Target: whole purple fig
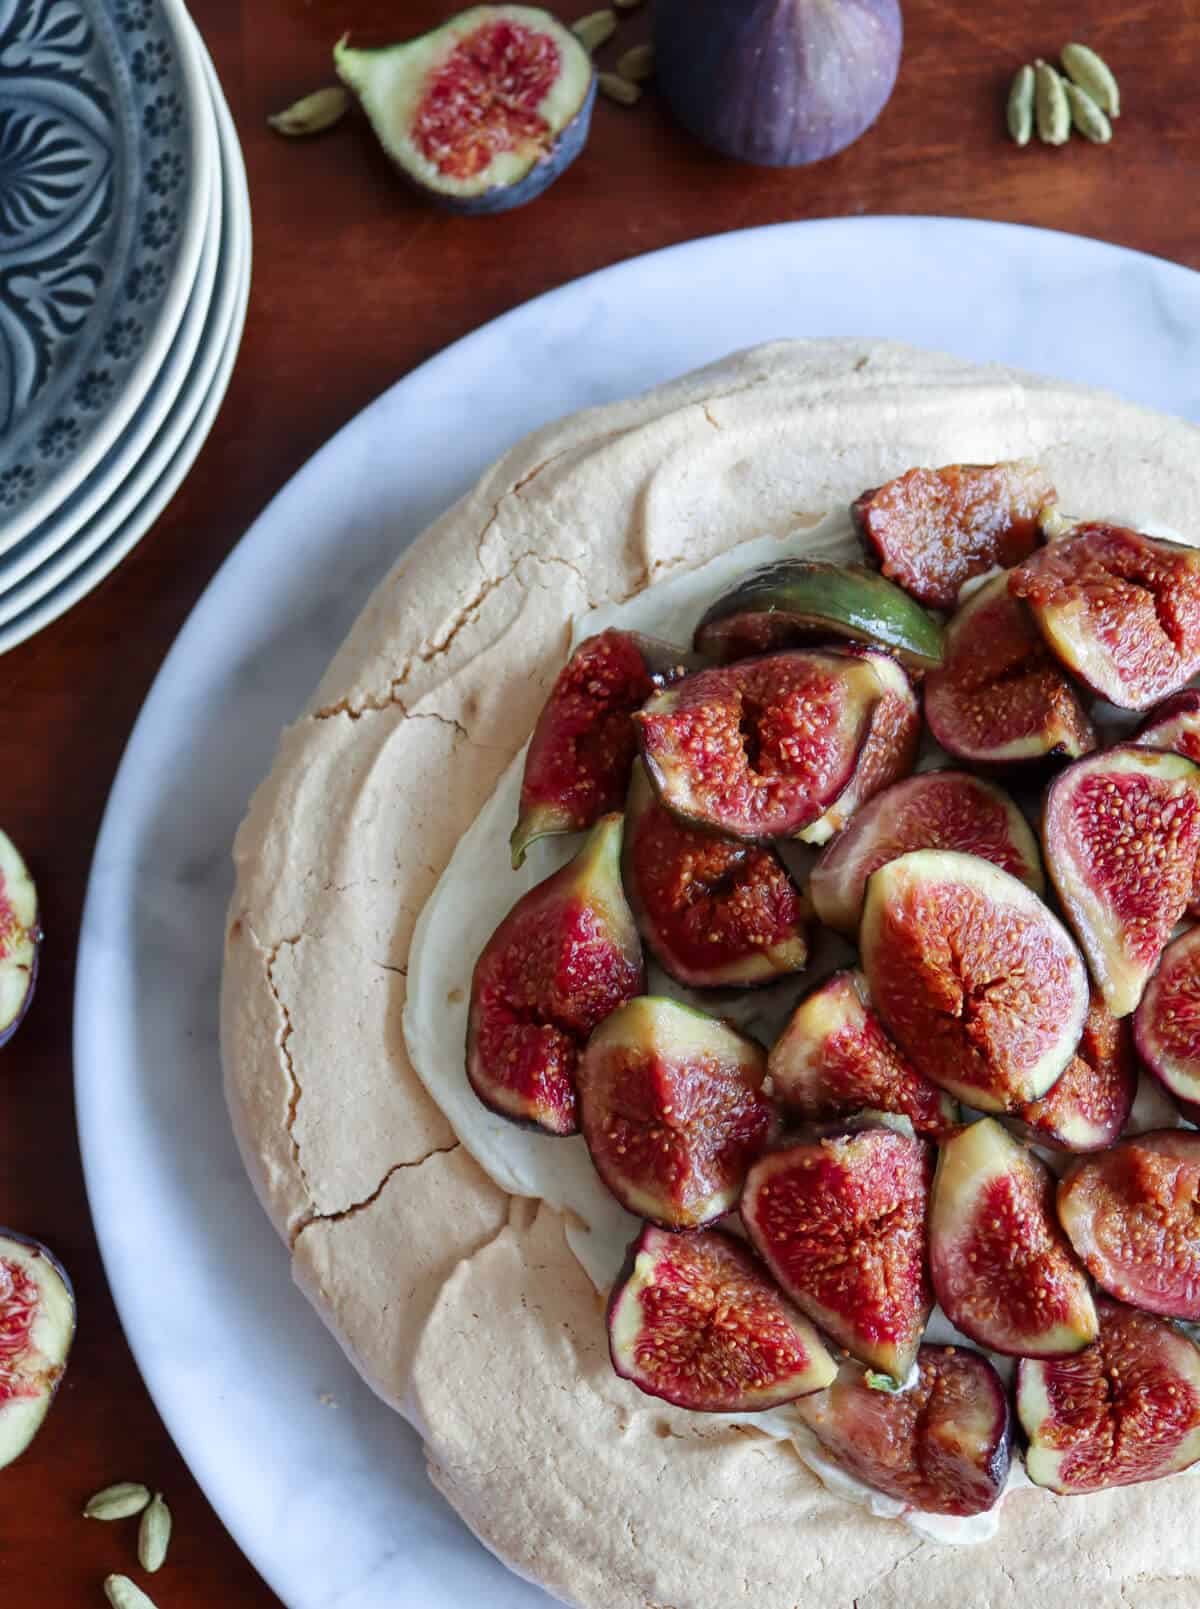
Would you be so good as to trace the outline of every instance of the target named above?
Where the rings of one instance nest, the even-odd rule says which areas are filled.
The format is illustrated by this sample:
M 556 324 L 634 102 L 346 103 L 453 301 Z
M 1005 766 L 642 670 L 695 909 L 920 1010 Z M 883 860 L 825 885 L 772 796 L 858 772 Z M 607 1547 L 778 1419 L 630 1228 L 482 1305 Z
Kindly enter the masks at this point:
M 902 49 L 902 23 L 899 0 L 657 0 L 655 15 L 656 76 L 658 84 L 677 119 L 700 140 L 725 155 L 765 166 L 804 165 L 833 155 L 858 139 L 880 114 L 894 87 Z

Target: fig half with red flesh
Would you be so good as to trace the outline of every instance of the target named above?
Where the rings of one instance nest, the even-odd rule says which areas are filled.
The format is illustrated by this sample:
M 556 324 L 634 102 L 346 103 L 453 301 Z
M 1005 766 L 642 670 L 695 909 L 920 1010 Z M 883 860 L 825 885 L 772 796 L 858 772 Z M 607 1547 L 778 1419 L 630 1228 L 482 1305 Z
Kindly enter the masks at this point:
M 1068 1496 L 1144 1482 L 1181 1471 L 1200 1460 L 1200 1349 L 1173 1325 L 1134 1309 L 1098 1297 L 1099 1340 L 1075 1356 L 1054 1361 L 1023 1360 L 1017 1367 L 1016 1410 L 1029 1442 L 1024 1465 L 1034 1484 Z
M 924 605 L 947 610 L 954 608 L 961 586 L 968 580 L 998 566 L 1006 569 L 1032 553 L 1040 540 L 1039 513 L 1056 498 L 1053 485 L 1039 467 L 1021 460 L 990 465 L 954 465 L 939 469 L 916 468 L 881 487 L 863 493 L 850 510 L 868 550 L 888 576 Z
M 949 1321 L 975 1342 L 1001 1354 L 1054 1358 L 1077 1351 L 1096 1338 L 1097 1321 L 1087 1277 L 1073 1255 L 1054 1214 L 1055 1181 L 1047 1166 L 992 1119 L 983 1119 L 963 1129 L 940 1148 L 930 1210 L 930 1266 L 936 1296 Z
M 1120 1019 L 1134 1010 L 1172 932 L 1188 904 L 1200 845 L 1200 767 L 1180 756 L 1124 744 L 1074 763 L 1048 789 L 1043 818 L 1043 845 L 1048 872 L 1111 1013 Z
M 908 1377 L 933 1302 L 926 1266 L 926 1229 L 931 1168 L 927 1143 L 881 1127 L 791 1144 L 765 1155 L 749 1170 L 740 1212 L 750 1238 L 787 1295 L 821 1328 L 860 1362 L 901 1382 Z
M 1167 1091 L 1184 1119 L 1200 1125 L 1200 927 L 1191 927 L 1165 949 L 1158 968 L 1148 984 L 1133 1018 L 1133 1030 L 1140 1059 Z
M 64 1269 L 45 1246 L 7 1229 L 0 1231 L 0 1470 L 15 1460 L 31 1443 L 46 1417 L 66 1367 L 76 1327 L 76 1311 L 73 1289 Z
M 877 573 L 861 566 L 788 558 L 751 572 L 707 610 L 695 631 L 693 647 L 725 664 L 756 654 L 842 638 L 890 652 L 909 669 L 920 674 L 942 663 L 942 628 L 909 595 Z
M 586 144 L 597 88 L 592 58 L 572 31 L 543 9 L 520 5 L 486 4 L 470 8 L 422 36 L 379 49 L 355 49 L 343 38 L 334 49 L 334 65 L 341 79 L 358 98 L 383 149 L 405 179 L 435 204 L 454 213 L 495 214 L 534 199 L 566 170 Z
M 634 718 L 647 771 L 663 804 L 681 819 L 734 838 L 761 842 L 793 836 L 823 814 L 850 782 L 883 690 L 870 662 L 840 653 L 804 650 L 768 656 L 693 674 L 652 698 Z
M 1066 1173 L 1058 1186 L 1058 1214 L 1074 1249 L 1101 1288 L 1119 1300 L 1168 1317 L 1200 1322 L 1200 1134 L 1187 1130 L 1161 1130 L 1138 1135 L 1097 1156 L 1079 1159 Z
M 631 716 L 653 693 L 695 666 L 694 658 L 656 640 L 612 628 L 580 643 L 559 675 L 536 724 L 526 756 L 517 823 L 510 840 L 514 869 L 522 866 L 528 846 L 541 837 L 586 830 L 602 815 L 622 809 L 637 748 L 637 735 Z
M 837 1464 L 859 1480 L 919 1512 L 967 1516 L 991 1510 L 1005 1489 L 1011 1461 L 1012 1417 L 1005 1385 L 988 1359 L 969 1348 L 925 1345 L 917 1353 L 917 1380 L 903 1391 L 893 1392 L 873 1388 L 860 1365 L 844 1363 L 833 1386 L 798 1403 L 797 1413 Z
M 1096 747 L 1095 732 L 1074 691 L 1042 641 L 1029 615 L 1009 593 L 1007 577 L 1002 574 L 981 584 L 960 607 L 945 630 L 943 666 L 927 676 L 924 692 L 925 717 L 932 735 L 947 753 L 969 763 L 994 767 L 1038 763 L 1057 756 L 1075 757 Z
M 1123 709 L 1144 710 L 1176 690 L 1200 671 L 1200 551 L 1151 538 L 1128 528 L 1092 523 L 1077 526 L 1070 537 L 1051 543 L 1013 571 L 1008 581 L 1011 595 L 1026 602 L 1047 644 L 1063 665 L 1102 698 Z
M 870 876 L 883 865 L 905 853 L 921 849 L 953 850 L 973 854 L 1003 868 L 1040 894 L 1045 887 L 1036 838 L 1016 803 L 998 787 L 962 771 L 930 771 L 898 782 L 865 804 L 837 839 L 823 853 L 810 875 L 809 892 L 818 917 L 828 926 L 853 938 L 857 934 Z
M 736 1206 L 748 1168 L 772 1137 L 777 1126 L 774 1104 L 763 1091 L 767 1060 L 761 1046 L 714 1017 L 666 998 L 643 996 L 617 1009 L 593 1033 L 579 1061 L 577 1076 L 581 1125 L 595 1169 L 610 1191 L 628 1210 L 669 1230 L 694 1229 L 714 1221 Z
M 10 1039 L 22 1021 L 35 992 L 42 935 L 36 887 L 23 859 L 9 837 L 0 830 L 0 1047 Z
M 861 972 L 849 970 L 835 973 L 799 1004 L 767 1059 L 773 1095 L 785 1110 L 807 1120 L 819 1121 L 871 1110 L 907 1116 L 917 1133 L 939 1138 L 949 1134 L 960 1119 L 956 1102 L 917 1072 L 885 1032 L 870 1003 L 866 980 Z
M 1173 752 L 1200 764 L 1200 689 L 1185 688 L 1156 706 L 1139 726 L 1131 741 L 1139 745 Z M 1188 908 L 1189 916 L 1200 917 L 1200 861 L 1198 864 Z
M 726 839 L 683 824 L 658 802 L 640 761 L 635 763 L 627 804 L 622 865 L 625 888 L 642 938 L 660 965 L 676 980 L 690 988 L 749 987 L 765 984 L 804 968 L 809 956 L 807 905 L 775 850 Z
M 622 816 L 603 816 L 573 860 L 523 896 L 495 930 L 475 965 L 471 988 L 467 1043 L 467 1077 L 482 1102 L 502 1116 L 561 1136 L 579 1130 L 575 1075 L 580 1054 L 592 1030 L 618 1006 L 643 991 L 645 980 L 640 941 L 620 880 Z
M 648 1225 L 630 1247 L 629 1257 L 611 1295 L 608 1311 L 609 1350 L 616 1373 L 649 1395 L 693 1411 L 722 1413 L 762 1411 L 828 1386 L 838 1369 L 812 1326 L 783 1295 L 746 1243 L 718 1229 L 676 1235 Z
M 1037 1146 L 1078 1153 L 1102 1150 L 1115 1142 L 1127 1123 L 1137 1091 L 1138 1071 L 1129 1019 L 1116 1020 L 1108 1010 L 1100 991 L 1093 985 L 1083 1033 L 1071 1063 L 1045 1096 L 1014 1111 L 1009 1124 Z
M 885 1026 L 920 1074 L 970 1105 L 991 1112 L 1009 1111 L 1045 1094 L 1069 1063 L 1081 1035 L 1088 1008 L 1088 985 L 1083 961 L 1064 928 L 1028 886 L 988 861 L 951 851 L 923 850 L 903 855 L 877 870 L 870 879 L 860 935 L 860 950 L 871 997 Z
M 902 667 L 886 653 L 869 649 L 849 649 L 851 653 L 868 661 L 876 671 L 882 694 L 872 714 L 870 726 L 851 778 L 844 790 L 817 821 L 799 831 L 797 838 L 810 845 L 823 845 L 844 829 L 863 804 L 913 771 L 920 735 L 920 710 L 912 684 Z

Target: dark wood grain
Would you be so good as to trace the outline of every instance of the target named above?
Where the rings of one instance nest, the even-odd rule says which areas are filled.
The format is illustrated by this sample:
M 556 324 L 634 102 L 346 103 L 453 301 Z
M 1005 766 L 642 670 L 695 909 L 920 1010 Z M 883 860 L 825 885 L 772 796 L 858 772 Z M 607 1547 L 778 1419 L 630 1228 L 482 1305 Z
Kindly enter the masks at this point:
M 854 148 L 814 170 L 756 171 L 713 158 L 673 127 L 652 93 L 633 111 L 600 101 L 589 148 L 569 174 L 533 207 L 491 220 L 460 220 L 427 211 L 397 184 L 357 120 L 302 146 L 270 135 L 264 116 L 329 78 L 329 45 L 347 27 L 369 43 L 416 31 L 442 14 L 431 0 L 195 0 L 195 13 L 219 69 L 244 143 L 255 215 L 255 275 L 245 343 L 221 417 L 187 482 L 143 544 L 95 594 L 0 664 L 0 821 L 28 853 L 43 890 L 48 937 L 40 996 L 21 1034 L 3 1054 L 0 1120 L 0 1220 L 47 1239 L 68 1263 L 80 1294 L 81 1330 L 70 1376 L 45 1430 L 26 1457 L 0 1476 L 0 1600 L 9 1605 L 97 1604 L 102 1575 L 131 1565 L 134 1525 L 104 1527 L 78 1518 L 84 1496 L 109 1480 L 138 1478 L 163 1486 L 177 1511 L 177 1542 L 153 1590 L 163 1609 L 260 1609 L 276 1601 L 226 1535 L 176 1454 L 141 1384 L 107 1292 L 85 1201 L 75 1138 L 71 1080 L 73 954 L 90 855 L 111 779 L 133 720 L 170 643 L 204 585 L 262 506 L 314 449 L 376 394 L 449 342 L 540 291 L 635 254 L 708 233 L 797 218 L 885 212 L 995 217 L 1104 237 L 1200 267 L 1200 143 L 1195 86 L 1200 76 L 1200 10 L 1134 0 L 1012 0 L 1000 7 L 959 0 L 907 0 L 907 45 L 899 87 L 877 127 Z M 1068 36 L 1092 41 L 1120 71 L 1127 105 L 1112 148 L 1016 149 L 1003 138 L 1003 102 L 1010 73 L 1025 59 L 1054 52 Z M 622 24 L 621 46 L 646 34 L 644 12 Z

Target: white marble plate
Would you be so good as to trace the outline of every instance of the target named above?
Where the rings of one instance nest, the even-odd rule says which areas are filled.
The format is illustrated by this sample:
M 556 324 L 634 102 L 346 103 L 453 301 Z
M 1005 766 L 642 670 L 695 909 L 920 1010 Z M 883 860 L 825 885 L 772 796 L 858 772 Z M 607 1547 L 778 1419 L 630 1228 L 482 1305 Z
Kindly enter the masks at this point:
M 510 1575 L 474 1541 L 428 1485 L 416 1436 L 366 1392 L 289 1278 L 287 1259 L 245 1181 L 221 1102 L 216 1016 L 223 915 L 231 884 L 229 845 L 251 790 L 269 766 L 280 727 L 294 716 L 394 554 L 519 435 L 570 409 L 627 395 L 749 343 L 784 335 L 883 335 L 1101 385 L 1165 410 L 1200 420 L 1200 276 L 1167 263 L 1078 238 L 985 223 L 893 218 L 804 223 L 701 241 L 624 264 L 553 293 L 485 327 L 403 380 L 340 433 L 282 491 L 220 571 L 180 635 L 146 703 L 114 786 L 95 858 L 81 944 L 76 1007 L 77 1101 L 89 1194 L 111 1284 L 138 1362 L 170 1431 L 231 1532 L 289 1609 L 534 1609 L 550 1600 Z
M 195 35 L 216 112 L 221 160 L 214 221 L 220 228 L 205 247 L 212 252 L 211 272 L 202 268 L 203 298 L 187 312 L 178 350 L 171 353 L 167 399 L 152 397 L 155 419 L 152 427 L 139 420 L 124 478 L 66 543 L 50 541 L 10 578 L 4 556 L 0 561 L 0 604 L 0 654 L 43 628 L 97 586 L 149 530 L 190 468 L 210 430 L 229 381 L 241 336 L 249 290 L 251 258 L 251 224 L 245 169 L 233 122 L 208 56 Z M 26 554 L 24 542 L 8 558 Z

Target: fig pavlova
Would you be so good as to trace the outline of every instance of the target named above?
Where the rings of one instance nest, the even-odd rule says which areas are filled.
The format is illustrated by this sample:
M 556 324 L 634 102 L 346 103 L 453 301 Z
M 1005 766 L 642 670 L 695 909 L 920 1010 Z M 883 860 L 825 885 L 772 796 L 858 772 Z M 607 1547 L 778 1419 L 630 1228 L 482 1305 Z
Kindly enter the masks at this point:
M 1041 1569 L 1065 1531 L 1097 1581 L 1149 1576 L 1154 1542 L 1191 1501 L 1191 1481 L 1159 1481 L 1195 1460 L 1195 1345 L 1176 1321 L 1191 1300 L 1189 1133 L 1169 1098 L 1187 1038 L 1133 1102 L 1136 1009 L 1195 879 L 1190 773 L 1086 690 L 1076 664 L 1134 664 L 1144 646 L 1086 596 L 1067 661 L 1057 645 L 1070 571 L 1055 566 L 1048 630 L 1013 578 L 1053 541 L 1087 541 L 1089 528 L 1026 504 L 1034 489 L 1161 546 L 1200 511 L 1192 433 L 1101 397 L 852 342 L 770 349 L 522 448 L 454 512 L 378 599 L 295 728 L 241 835 L 225 982 L 225 1065 L 234 1118 L 259 1192 L 292 1247 L 297 1276 L 373 1386 L 422 1428 L 435 1483 L 500 1556 L 572 1604 L 723 1606 L 733 1580 L 760 1605 L 841 1606 L 877 1583 L 975 1601 L 1019 1587 L 1049 1602 Z M 600 638 L 673 643 L 675 667 L 633 689 L 578 672 Z M 849 508 L 913 471 L 883 543 L 863 546 Z M 920 1550 L 921 1590 L 897 1517 L 938 1542 L 992 1536 L 1001 1512 L 1018 1548 Z M 958 567 L 933 563 L 956 518 L 972 519 L 965 585 L 949 606 L 928 600 Z M 514 871 L 507 844 L 533 780 L 518 746 L 541 731 L 536 826 Z M 913 715 L 946 667 L 955 764 Z M 898 546 L 924 498 L 934 513 L 914 565 L 925 600 L 904 592 Z M 1188 565 L 1156 557 L 1175 619 L 1187 627 Z M 996 601 L 996 654 L 981 623 L 955 633 L 956 615 L 984 594 Z M 852 586 L 883 562 L 888 584 L 862 586 L 876 613 L 855 628 Z M 977 643 L 989 675 L 970 686 L 955 641 Z M 780 562 L 800 567 L 791 592 L 753 578 Z M 461 555 L 454 600 L 435 583 L 449 552 Z M 1152 1253 L 1154 1214 L 1170 1201 L 1174 1217 Z M 560 677 L 571 694 L 569 721 L 552 720 Z M 1013 1446 L 1014 1413 L 1030 1439 L 1029 1468 Z M 428 617 L 402 629 L 404 592 Z M 1172 1568 L 1200 1569 L 1185 1535 Z M 589 700 L 607 724 L 592 743 Z

